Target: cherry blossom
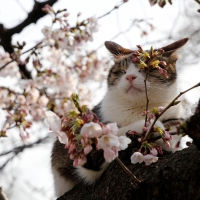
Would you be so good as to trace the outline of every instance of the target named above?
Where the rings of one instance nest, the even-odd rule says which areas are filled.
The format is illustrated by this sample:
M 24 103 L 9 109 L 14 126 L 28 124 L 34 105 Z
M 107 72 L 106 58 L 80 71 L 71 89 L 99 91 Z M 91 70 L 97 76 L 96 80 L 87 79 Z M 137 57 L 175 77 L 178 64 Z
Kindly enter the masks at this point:
M 129 146 L 127 145 L 131 143 L 131 141 L 128 137 L 124 136 L 119 136 L 119 147 L 117 147 L 121 150 L 124 150 Z
M 158 152 L 157 152 L 156 148 L 151 148 L 150 151 L 151 155 L 156 156 L 157 156 Z
M 118 147 L 119 147 L 120 144 L 119 139 L 118 137 L 112 134 L 107 134 L 103 135 L 98 141 L 98 144 L 99 148 L 104 149 L 102 150 L 107 150 L 108 148 L 112 148 L 113 146 Z
M 144 161 L 144 157 L 143 154 L 140 153 L 140 152 L 136 152 L 132 154 L 134 155 L 131 156 L 131 163 L 135 164 L 138 163 L 142 163 Z
M 159 158 L 153 155 L 148 154 L 143 157 L 145 164 L 145 165 L 149 165 L 153 163 L 157 162 L 158 159 Z
M 105 148 L 104 151 L 104 157 L 106 161 L 107 162 L 111 162 L 116 158 L 118 157 L 118 152 L 116 148 L 117 147 L 114 147 L 110 148 Z
M 84 124 L 82 128 L 81 129 L 80 133 L 82 136 L 86 136 L 90 138 L 99 137 L 102 133 L 102 129 L 100 125 L 96 123 L 93 122 L 89 122 L 89 123 Z
M 59 117 L 54 113 L 50 111 L 48 111 L 44 114 L 46 114 L 46 120 L 49 126 L 50 130 L 51 130 L 53 131 L 49 132 L 49 136 L 52 137 L 58 137 L 59 141 L 63 144 L 68 144 L 68 139 L 66 135 L 66 133 L 60 131 L 61 129 L 61 121 Z

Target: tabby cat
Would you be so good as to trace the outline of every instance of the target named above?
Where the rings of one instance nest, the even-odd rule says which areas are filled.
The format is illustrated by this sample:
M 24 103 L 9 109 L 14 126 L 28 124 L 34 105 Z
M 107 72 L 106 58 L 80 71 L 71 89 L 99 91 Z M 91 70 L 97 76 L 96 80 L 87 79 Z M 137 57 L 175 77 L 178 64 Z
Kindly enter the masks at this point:
M 111 68 L 108 75 L 107 82 L 108 89 L 102 101 L 92 109 L 103 123 L 116 122 L 119 128 L 118 135 L 125 135 L 126 131 L 133 130 L 141 132 L 144 125 L 144 118 L 141 114 L 145 109 L 146 105 L 145 86 L 144 88 L 145 71 L 140 69 L 140 67 L 132 62 L 132 56 L 133 50 L 124 48 L 116 43 L 106 40 L 105 45 L 108 50 L 113 56 L 114 64 Z M 104 161 L 103 155 L 96 154 L 95 152 L 91 153 L 90 157 L 85 165 L 81 167 L 73 167 L 72 161 L 70 159 L 66 149 L 64 149 L 64 144 L 62 144 L 57 140 L 54 145 L 52 152 L 52 157 L 51 161 L 54 178 L 55 190 L 58 197 L 74 187 L 74 185 L 81 181 L 84 181 L 89 184 L 93 183 L 100 177 L 109 164 Z M 160 75 L 157 69 L 151 69 L 149 72 L 149 76 L 147 80 L 147 85 L 149 100 L 149 110 L 152 110 L 154 106 L 167 106 L 171 100 L 179 94 L 177 84 L 177 79 L 176 62 L 178 58 L 177 54 L 177 50 L 183 46 L 188 41 L 188 37 L 175 42 L 167 46 L 161 48 L 166 52 L 158 59 L 167 63 L 167 64 L 164 68 L 168 73 L 169 78 L 167 79 Z M 163 122 L 164 122 L 170 119 L 178 119 L 182 117 L 182 106 L 178 104 L 178 105 L 170 109 L 157 121 L 156 126 L 161 126 L 164 130 Z

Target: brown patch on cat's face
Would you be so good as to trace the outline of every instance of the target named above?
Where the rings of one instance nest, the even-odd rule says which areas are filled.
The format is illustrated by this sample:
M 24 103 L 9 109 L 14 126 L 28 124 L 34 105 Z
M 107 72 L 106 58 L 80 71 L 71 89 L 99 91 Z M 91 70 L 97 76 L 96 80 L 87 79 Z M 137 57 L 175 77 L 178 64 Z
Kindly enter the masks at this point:
M 150 68 L 149 73 L 148 79 L 146 79 L 150 82 L 164 85 L 168 86 L 172 84 L 173 84 L 176 79 L 177 75 L 176 70 L 176 64 L 177 56 L 174 54 L 173 54 L 169 57 L 164 57 L 166 56 L 159 57 L 160 62 L 161 61 L 164 61 L 168 64 L 165 66 L 159 66 L 164 69 L 168 72 L 168 78 L 167 78 L 160 74 L 158 69 L 152 68 Z M 112 67 L 109 72 L 107 81 L 109 87 L 112 87 L 117 85 L 121 77 L 125 74 L 126 74 L 126 71 L 131 63 L 132 63 L 131 58 L 131 56 L 129 56 L 115 63 Z M 142 74 L 145 79 L 146 72 L 146 69 L 140 69 L 139 65 L 135 64 L 135 66 Z
M 109 72 L 107 82 L 109 87 L 117 85 L 117 84 L 120 79 L 122 75 L 126 74 L 126 71 L 129 65 L 130 61 L 131 60 L 125 59 L 121 60 L 120 62 L 116 62 L 112 67 Z
M 176 70 L 176 66 L 177 56 L 173 54 L 169 57 L 164 57 L 166 56 L 159 57 L 160 62 L 161 61 L 165 61 L 167 64 L 166 66 L 159 66 L 162 68 L 166 70 L 168 74 L 168 78 L 167 78 L 160 74 L 158 69 L 150 69 L 149 74 L 148 81 L 152 82 L 154 81 L 162 84 L 166 84 L 166 86 L 173 84 L 176 79 L 177 75 Z
M 160 61 L 164 61 L 168 64 L 165 66 L 159 66 L 164 69 L 168 72 L 168 78 L 164 77 L 160 74 L 158 69 L 150 69 L 149 72 L 148 81 L 153 83 L 164 84 L 167 86 L 171 85 L 175 81 L 177 76 L 176 69 L 176 62 L 178 58 L 176 54 L 176 50 L 180 48 L 187 43 L 188 39 L 189 38 L 186 38 L 179 40 L 169 45 L 162 47 L 162 49 L 166 51 L 163 55 L 158 58 Z M 109 87 L 117 85 L 120 79 L 126 72 L 130 64 L 132 59 L 131 55 L 134 51 L 129 49 L 124 48 L 116 43 L 108 41 L 104 43 L 106 47 L 111 53 L 114 57 L 115 64 L 112 67 L 109 72 L 107 81 Z M 140 68 L 136 63 L 134 67 L 138 68 L 145 78 L 146 70 L 147 69 L 140 69 Z

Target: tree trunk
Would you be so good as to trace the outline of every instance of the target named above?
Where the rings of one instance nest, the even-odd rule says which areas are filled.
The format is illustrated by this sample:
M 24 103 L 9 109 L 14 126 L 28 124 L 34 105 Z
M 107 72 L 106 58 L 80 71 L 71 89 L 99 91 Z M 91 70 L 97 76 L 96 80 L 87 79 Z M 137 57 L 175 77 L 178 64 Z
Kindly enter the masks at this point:
M 191 145 L 190 147 L 175 153 L 167 152 L 155 163 L 145 167 L 145 163 L 132 165 L 129 158 L 137 145 L 134 139 L 132 143 L 127 150 L 121 152 L 119 157 L 122 161 L 129 169 L 142 183 L 137 184 L 122 168 L 116 161 L 112 162 L 101 178 L 97 181 L 95 185 L 85 185 L 82 183 L 77 184 L 74 188 L 62 196 L 58 200 L 120 200 L 184 200 L 200 200 L 200 154 L 199 150 L 200 138 L 200 104 L 199 104 L 194 115 L 186 123 L 185 130 L 194 140 L 195 145 Z

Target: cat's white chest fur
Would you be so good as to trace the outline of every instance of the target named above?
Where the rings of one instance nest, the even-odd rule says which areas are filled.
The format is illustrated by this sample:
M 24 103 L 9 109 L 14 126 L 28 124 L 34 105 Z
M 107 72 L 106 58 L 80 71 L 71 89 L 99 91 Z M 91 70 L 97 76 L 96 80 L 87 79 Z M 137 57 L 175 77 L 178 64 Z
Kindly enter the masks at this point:
M 117 95 L 116 92 L 108 91 L 105 96 L 103 101 L 102 104 L 101 113 L 102 111 L 104 121 L 117 122 L 118 126 L 123 127 L 140 120 L 144 120 L 144 116 L 142 116 L 142 112 L 146 110 L 146 101 L 145 92 L 144 94 L 140 94 L 140 98 L 136 97 L 137 101 L 134 100 L 134 96 L 132 101 L 123 97 L 123 96 L 118 93 Z M 178 91 L 174 88 L 170 90 L 164 92 L 168 95 L 166 95 L 162 92 L 156 96 L 152 97 L 150 96 L 151 98 L 149 104 L 148 109 L 152 111 L 153 107 L 164 106 L 164 107 L 168 105 L 170 101 L 172 101 L 174 97 L 176 97 Z M 181 107 L 182 106 L 178 105 L 177 106 L 170 108 L 160 119 L 179 118 L 181 114 Z

